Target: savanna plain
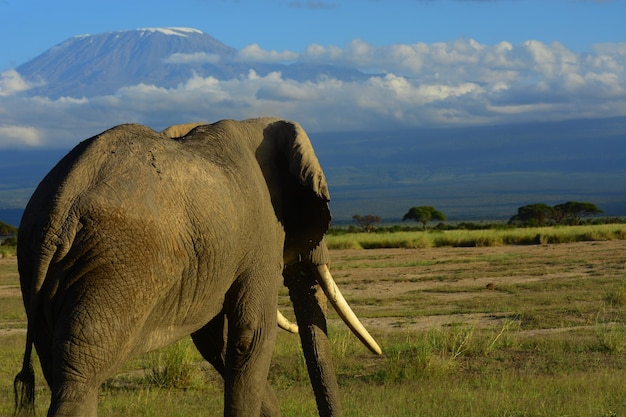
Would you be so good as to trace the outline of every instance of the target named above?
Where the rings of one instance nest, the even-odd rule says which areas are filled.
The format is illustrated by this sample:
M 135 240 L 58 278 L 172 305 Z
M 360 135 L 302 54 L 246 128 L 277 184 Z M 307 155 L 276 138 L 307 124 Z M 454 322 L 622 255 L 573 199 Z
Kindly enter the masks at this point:
M 626 416 L 626 225 L 622 224 L 600 234 L 596 225 L 580 229 L 583 239 L 551 239 L 545 235 L 562 233 L 551 229 L 529 231 L 531 238 L 520 244 L 506 244 L 507 240 L 478 231 L 468 244 L 431 244 L 451 232 L 412 232 L 399 238 L 405 244 L 394 244 L 392 233 L 385 237 L 385 244 L 367 244 L 375 238 L 366 234 L 328 236 L 333 274 L 348 301 L 382 347 L 384 356 L 373 356 L 343 326 L 334 313 L 330 313 L 329 330 L 345 416 L 518 416 Z M 170 347 L 138 357 L 102 386 L 98 411 L 100 416 L 183 416 L 222 415 L 222 387 L 220 377 L 201 358 L 187 338 Z M 6 253 L 0 259 L 0 414 L 8 416 L 13 412 L 13 379 L 22 364 L 26 322 L 21 300 L 15 255 Z M 270 376 L 285 416 L 313 416 L 317 414 L 298 337 L 281 331 L 278 335 Z M 50 395 L 37 365 L 36 415 L 44 416 Z M 281 291 L 279 300 L 281 311 L 293 319 L 286 289 Z

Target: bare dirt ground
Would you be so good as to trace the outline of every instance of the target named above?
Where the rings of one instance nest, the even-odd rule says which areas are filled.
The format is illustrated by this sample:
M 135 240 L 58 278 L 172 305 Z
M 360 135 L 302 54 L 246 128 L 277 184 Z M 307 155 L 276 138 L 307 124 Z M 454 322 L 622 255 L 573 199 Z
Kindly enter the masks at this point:
M 344 295 L 367 327 L 375 331 L 386 331 L 402 329 L 408 331 L 421 330 L 457 323 L 469 323 L 478 328 L 501 327 L 504 321 L 515 316 L 520 309 L 530 309 L 532 304 L 550 303 L 550 297 L 558 295 L 562 288 L 574 287 L 574 291 L 567 288 L 568 296 L 585 299 L 584 285 L 594 282 L 610 289 L 626 283 L 626 240 L 607 241 L 546 245 L 455 248 L 344 250 L 331 251 L 332 263 L 331 270 Z M 553 331 L 566 331 L 575 327 L 566 324 Z M 582 319 L 576 326 L 586 326 Z M 581 283 L 577 296 L 575 286 Z M 534 328 L 533 333 L 546 330 Z M 528 307 L 519 307 L 523 303 L 528 303 Z M 589 302 L 603 303 L 596 299 Z

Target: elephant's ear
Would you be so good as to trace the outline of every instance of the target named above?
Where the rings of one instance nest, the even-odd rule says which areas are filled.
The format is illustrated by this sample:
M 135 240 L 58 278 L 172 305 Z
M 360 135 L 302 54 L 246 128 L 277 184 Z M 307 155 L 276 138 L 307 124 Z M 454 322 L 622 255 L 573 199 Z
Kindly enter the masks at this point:
M 274 156 L 272 165 L 276 170 L 273 175 L 266 175 L 276 213 L 286 232 L 285 247 L 285 255 L 286 261 L 297 260 L 298 257 L 308 256 L 314 248 L 318 246 L 329 227 L 331 219 L 330 210 L 328 204 L 330 197 L 326 180 L 323 172 L 306 132 L 297 123 L 284 121 L 275 121 L 267 126 L 264 133 L 264 143 L 273 142 L 277 152 Z

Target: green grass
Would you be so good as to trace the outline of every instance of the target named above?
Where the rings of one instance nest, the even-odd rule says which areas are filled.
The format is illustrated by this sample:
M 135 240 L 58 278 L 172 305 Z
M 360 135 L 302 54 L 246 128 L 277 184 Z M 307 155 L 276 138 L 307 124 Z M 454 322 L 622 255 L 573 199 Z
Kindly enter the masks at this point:
M 0 245 L 0 258 L 3 258 L 16 255 L 16 246 L 4 245 Z
M 202 359 L 189 337 L 176 343 L 158 351 L 152 352 L 147 356 L 148 362 L 145 374 L 145 381 L 152 386 L 163 388 L 188 388 L 201 381 L 196 364 Z
M 326 236 L 327 245 L 332 249 L 365 249 L 388 248 L 419 248 L 442 247 L 485 247 L 507 245 L 519 245 L 569 243 L 583 241 L 626 240 L 626 224 L 608 224 L 604 225 L 595 225 L 524 228 L 511 228 L 479 230 L 410 231 L 379 233 L 349 233 Z
M 6 262 L 0 262 L 0 285 L 5 284 L 11 284 L 17 287 L 19 287 L 18 273 L 17 264 L 14 256 L 7 256 Z
M 26 315 L 24 309 L 24 305 L 21 298 L 13 297 L 0 297 L 0 321 L 3 325 L 2 328 L 20 328 L 25 329 L 26 325 Z

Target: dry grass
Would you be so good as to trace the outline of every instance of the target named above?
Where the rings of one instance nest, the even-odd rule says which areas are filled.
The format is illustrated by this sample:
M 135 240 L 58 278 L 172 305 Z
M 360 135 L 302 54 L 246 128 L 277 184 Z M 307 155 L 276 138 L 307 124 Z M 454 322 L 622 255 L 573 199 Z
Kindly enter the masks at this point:
M 332 234 L 326 237 L 328 245 L 331 249 L 364 249 L 397 248 L 465 247 L 486 247 L 508 245 L 523 245 L 569 243 L 587 241 L 626 240 L 626 224 L 603 224 L 597 225 L 519 228 L 510 228 L 479 230 L 407 231 L 380 233 L 356 233 Z

